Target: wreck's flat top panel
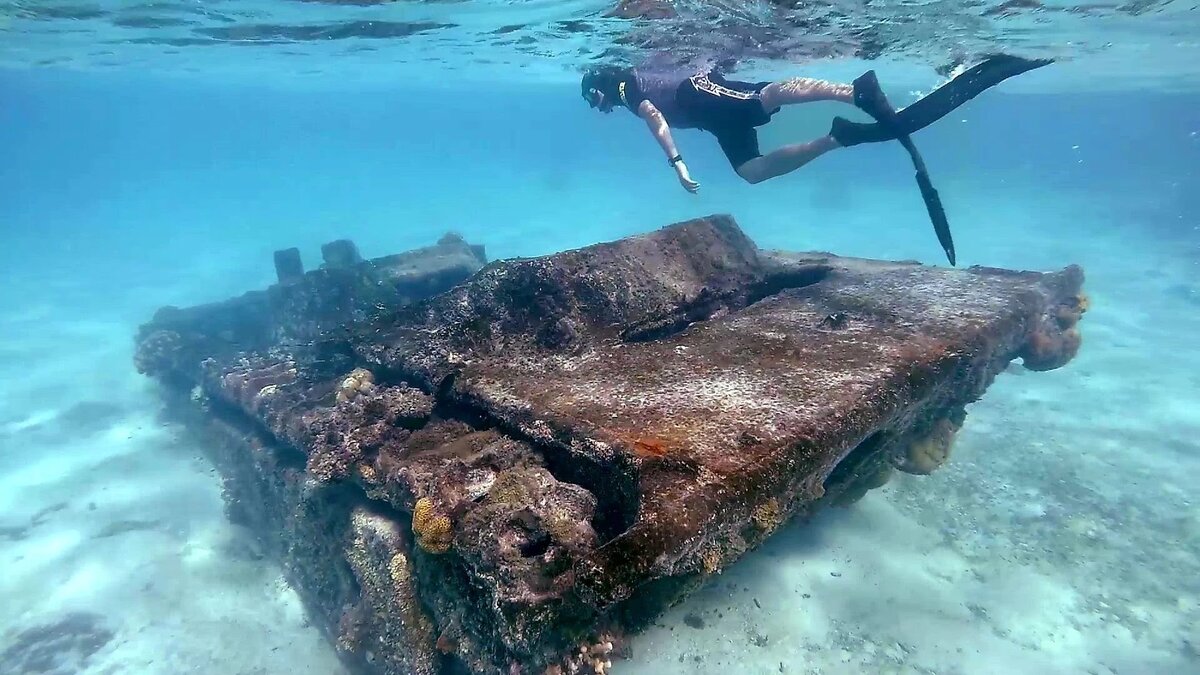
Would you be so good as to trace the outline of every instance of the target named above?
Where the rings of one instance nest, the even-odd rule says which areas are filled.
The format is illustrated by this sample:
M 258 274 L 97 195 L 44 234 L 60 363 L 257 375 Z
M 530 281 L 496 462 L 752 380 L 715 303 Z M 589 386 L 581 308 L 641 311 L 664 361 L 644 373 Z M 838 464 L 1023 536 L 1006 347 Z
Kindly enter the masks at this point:
M 467 367 L 461 378 L 494 402 L 517 401 L 529 405 L 535 415 L 559 418 L 604 442 L 617 442 L 637 452 L 638 443 L 662 444 L 661 452 L 697 457 L 718 455 L 734 445 L 744 432 L 753 432 L 763 443 L 804 435 L 807 427 L 825 415 L 844 413 L 857 405 L 853 399 L 881 387 L 889 369 L 876 363 L 888 346 L 868 342 L 850 332 L 795 332 L 779 320 L 801 324 L 818 324 L 824 316 L 790 299 L 775 297 L 731 317 L 713 319 L 691 326 L 685 333 L 648 343 L 609 343 L 579 356 Z
M 833 268 L 821 282 L 771 296 L 748 307 L 692 324 L 679 333 L 650 342 L 606 341 L 577 355 L 541 355 L 537 358 L 483 359 L 464 368 L 458 385 L 501 407 L 524 407 L 535 417 L 552 418 L 602 443 L 613 443 L 635 454 L 687 456 L 722 474 L 750 457 L 739 452 L 749 445 L 779 448 L 817 439 L 831 424 L 849 422 L 866 409 L 896 393 L 907 373 L 968 349 L 987 331 L 1010 332 L 1037 302 L 1038 277 L 975 274 L 917 266 L 823 258 Z M 850 435 L 879 421 L 864 418 L 849 426 Z M 798 263 L 813 264 L 817 259 L 797 257 Z

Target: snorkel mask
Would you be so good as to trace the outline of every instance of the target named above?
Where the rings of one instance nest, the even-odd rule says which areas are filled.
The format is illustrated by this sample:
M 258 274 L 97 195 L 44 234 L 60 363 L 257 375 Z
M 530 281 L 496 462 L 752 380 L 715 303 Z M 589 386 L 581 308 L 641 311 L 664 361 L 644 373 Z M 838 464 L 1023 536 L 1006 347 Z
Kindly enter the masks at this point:
M 588 102 L 589 106 L 594 109 L 599 108 L 603 101 L 603 94 L 600 90 L 593 88 L 583 90 L 583 99 Z
M 596 71 L 588 71 L 583 77 L 581 83 L 581 95 L 591 108 L 607 113 L 614 108 L 615 100 L 604 92 L 604 78 L 602 74 Z

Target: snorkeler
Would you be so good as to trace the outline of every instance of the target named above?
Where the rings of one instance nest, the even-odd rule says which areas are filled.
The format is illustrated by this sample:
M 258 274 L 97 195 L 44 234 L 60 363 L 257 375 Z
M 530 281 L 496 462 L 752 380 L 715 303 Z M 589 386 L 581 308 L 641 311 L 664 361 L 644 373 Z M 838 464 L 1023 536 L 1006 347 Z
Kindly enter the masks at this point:
M 682 187 L 695 194 L 701 186 L 691 176 L 670 132 L 672 128 L 693 128 L 712 133 L 737 175 L 753 184 L 790 173 L 835 148 L 898 139 L 909 153 L 917 171 L 917 179 L 940 242 L 953 266 L 955 255 L 947 221 L 923 162 L 910 137 L 985 90 L 1010 77 L 1049 64 L 1051 60 L 1032 60 L 1006 55 L 993 55 L 948 81 L 928 95 L 898 112 L 890 105 L 872 70 L 847 84 L 800 77 L 780 81 L 751 83 L 726 79 L 716 69 L 680 75 L 609 66 L 589 71 L 582 76 L 581 94 L 591 107 L 607 114 L 619 105 L 642 118 L 675 170 Z M 757 128 L 767 124 L 783 106 L 818 101 L 836 101 L 854 105 L 876 120 L 872 123 L 857 123 L 835 115 L 829 134 L 808 142 L 785 145 L 765 155 L 760 152 Z

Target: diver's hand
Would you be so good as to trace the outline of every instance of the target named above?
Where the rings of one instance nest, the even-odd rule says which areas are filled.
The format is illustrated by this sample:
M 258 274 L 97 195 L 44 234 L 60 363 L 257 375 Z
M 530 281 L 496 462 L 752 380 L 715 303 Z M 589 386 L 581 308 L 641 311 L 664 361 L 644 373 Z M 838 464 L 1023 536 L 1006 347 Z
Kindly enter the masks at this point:
M 677 161 L 674 166 L 679 180 L 682 186 L 691 193 L 696 193 L 701 185 L 692 179 L 689 174 L 686 166 L 683 161 Z

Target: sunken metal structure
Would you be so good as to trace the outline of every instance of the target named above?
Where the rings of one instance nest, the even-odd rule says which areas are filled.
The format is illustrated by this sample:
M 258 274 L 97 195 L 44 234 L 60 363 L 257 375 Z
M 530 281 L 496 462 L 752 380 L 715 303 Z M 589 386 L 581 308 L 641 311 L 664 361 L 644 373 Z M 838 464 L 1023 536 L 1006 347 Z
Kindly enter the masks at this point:
M 486 262 L 483 249 L 450 234 L 431 248 L 365 261 L 349 240 L 325 245 L 323 266 L 306 272 L 295 249 L 277 253 L 278 284 L 209 306 L 161 309 L 137 333 L 136 367 L 159 382 L 166 415 L 198 437 L 222 477 L 229 518 L 252 529 L 282 566 L 316 621 L 353 671 L 378 674 L 607 673 L 632 634 L 793 519 L 803 519 L 826 505 L 852 503 L 899 471 L 927 475 L 945 462 L 968 408 L 1015 359 L 1032 371 L 1062 367 L 1080 348 L 1079 321 L 1087 307 L 1078 266 L 1045 273 L 972 267 L 965 270 L 759 249 L 729 216 L 715 215 L 616 241 L 531 259 Z

